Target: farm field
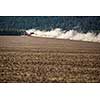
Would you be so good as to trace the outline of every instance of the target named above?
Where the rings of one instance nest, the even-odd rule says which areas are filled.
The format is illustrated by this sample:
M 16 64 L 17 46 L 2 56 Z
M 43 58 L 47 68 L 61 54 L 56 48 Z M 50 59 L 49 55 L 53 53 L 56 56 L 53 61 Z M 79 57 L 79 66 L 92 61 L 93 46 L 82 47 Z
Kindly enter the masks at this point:
M 0 80 L 1 84 L 3 82 L 9 83 L 7 82 L 14 83 L 23 83 L 23 82 L 27 83 L 31 82 L 40 83 L 40 82 L 53 83 L 57 82 L 58 83 L 80 83 L 87 82 L 85 83 L 91 82 L 93 83 L 100 82 L 100 43 L 85 42 L 79 41 L 64 40 L 60 39 L 40 38 L 36 37 L 18 36 L 0 36 Z

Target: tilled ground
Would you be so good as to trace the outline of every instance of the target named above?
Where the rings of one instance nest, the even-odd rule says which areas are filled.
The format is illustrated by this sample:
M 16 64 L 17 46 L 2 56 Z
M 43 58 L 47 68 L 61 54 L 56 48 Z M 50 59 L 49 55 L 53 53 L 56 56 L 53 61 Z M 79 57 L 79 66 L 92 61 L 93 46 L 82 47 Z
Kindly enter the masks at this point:
M 1 35 L 0 40 L 0 82 L 100 82 L 100 43 L 96 43 L 84 42 L 76 41 L 64 40 L 50 39 L 42 38 L 28 37 L 22 36 L 24 37 L 18 36 L 6 36 L 2 37 Z

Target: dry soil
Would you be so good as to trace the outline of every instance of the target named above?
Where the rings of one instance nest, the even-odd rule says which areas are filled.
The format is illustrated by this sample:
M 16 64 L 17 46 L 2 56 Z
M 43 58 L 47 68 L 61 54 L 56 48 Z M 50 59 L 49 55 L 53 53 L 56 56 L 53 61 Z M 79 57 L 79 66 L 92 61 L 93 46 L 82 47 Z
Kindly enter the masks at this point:
M 37 82 L 35 83 L 42 82 L 78 82 L 100 82 L 100 43 L 83 42 L 77 41 L 64 40 L 54 39 L 41 38 L 22 36 L 0 36 L 0 82 L 11 82 L 9 83 L 16 82 Z

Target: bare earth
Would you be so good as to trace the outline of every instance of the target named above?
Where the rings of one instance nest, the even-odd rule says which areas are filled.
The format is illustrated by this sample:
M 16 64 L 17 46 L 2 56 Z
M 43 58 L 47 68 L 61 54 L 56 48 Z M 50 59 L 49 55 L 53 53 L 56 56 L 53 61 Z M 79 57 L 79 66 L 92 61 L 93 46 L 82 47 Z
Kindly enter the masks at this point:
M 80 41 L 60 40 L 55 39 L 37 38 L 33 37 L 17 36 L 0 36 L 0 82 L 100 82 L 100 43 L 80 42 Z

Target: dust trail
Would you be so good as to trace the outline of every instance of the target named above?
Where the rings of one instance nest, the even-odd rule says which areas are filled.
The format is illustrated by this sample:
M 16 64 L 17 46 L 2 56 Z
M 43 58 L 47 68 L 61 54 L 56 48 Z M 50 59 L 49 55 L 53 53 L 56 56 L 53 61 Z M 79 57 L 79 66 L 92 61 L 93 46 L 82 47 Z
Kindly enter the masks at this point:
M 40 37 L 54 38 L 63 39 L 77 40 L 86 41 L 96 42 L 100 42 L 100 32 L 97 36 L 96 33 L 87 32 L 87 33 L 78 32 L 74 30 L 64 31 L 63 31 L 59 28 L 55 28 L 57 29 L 54 29 L 50 31 L 44 31 L 46 30 L 42 31 L 34 29 L 25 30 L 27 31 L 25 32 L 31 36 Z

